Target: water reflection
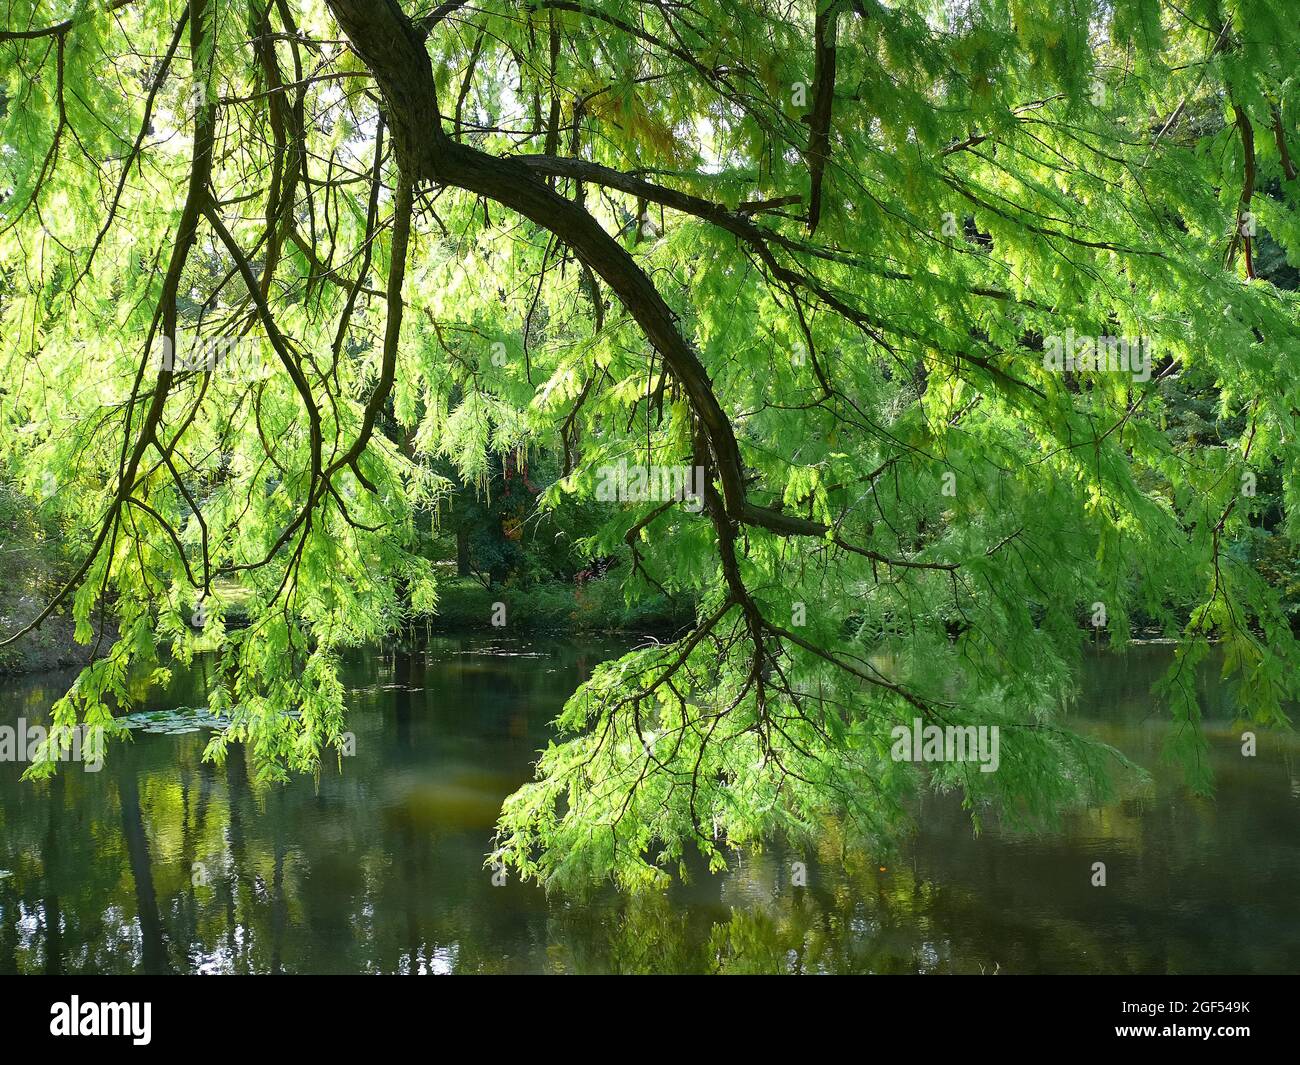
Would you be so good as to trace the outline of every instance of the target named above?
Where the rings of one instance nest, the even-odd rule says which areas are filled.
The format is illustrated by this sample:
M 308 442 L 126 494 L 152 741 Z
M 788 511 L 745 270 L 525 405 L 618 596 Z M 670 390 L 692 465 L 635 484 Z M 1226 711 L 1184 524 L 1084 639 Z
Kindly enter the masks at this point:
M 1293 739 L 1261 733 L 1257 758 L 1242 758 L 1228 691 L 1208 673 L 1202 683 L 1219 789 L 1214 801 L 1193 800 L 1158 762 L 1166 725 L 1145 692 L 1168 655 L 1162 647 L 1094 660 L 1078 715 L 1085 726 L 1156 772 L 1154 789 L 1130 792 L 1108 808 L 1072 815 L 1055 835 L 1023 838 L 989 828 L 977 838 L 955 802 L 931 796 L 922 801 L 919 835 L 892 859 L 846 856 L 830 831 L 816 855 L 787 855 L 776 849 L 739 861 L 725 877 L 696 876 L 663 895 L 626 898 L 609 891 L 578 903 L 514 883 L 494 888 L 482 862 L 500 800 L 522 780 L 564 697 L 615 645 L 558 641 L 506 642 L 466 638 L 438 640 L 424 652 L 359 655 L 348 667 L 357 755 L 320 774 L 258 796 L 237 746 L 221 769 L 201 763 L 204 735 L 137 735 L 95 775 L 70 764 L 50 783 L 20 784 L 21 765 L 0 764 L 0 972 L 495 972 L 499 971 L 884 972 L 1284 972 L 1300 968 L 1300 927 L 1295 892 L 1300 866 L 1300 778 Z M 44 717 L 59 680 L 45 677 L 0 687 L 0 725 Z M 180 682 L 157 705 L 193 705 L 197 697 Z M 808 862 L 809 888 L 790 888 L 790 862 Z M 1093 861 L 1107 862 L 1108 887 L 1089 885 Z

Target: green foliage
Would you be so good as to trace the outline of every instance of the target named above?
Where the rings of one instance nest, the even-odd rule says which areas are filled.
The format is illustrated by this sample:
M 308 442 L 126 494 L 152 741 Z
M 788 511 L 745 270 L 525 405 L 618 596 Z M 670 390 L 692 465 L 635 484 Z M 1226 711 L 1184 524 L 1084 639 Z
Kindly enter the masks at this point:
M 613 576 L 581 585 L 570 582 L 507 583 L 489 588 L 474 579 L 440 578 L 437 616 L 429 621 L 433 627 L 454 632 L 477 629 L 491 629 L 495 603 L 505 603 L 508 632 L 524 631 L 578 633 L 677 633 L 689 627 L 693 619 L 690 602 L 657 596 L 627 602 L 620 582 Z
M 895 836 L 917 786 L 960 789 L 972 813 L 1035 823 L 1103 792 L 1114 753 L 1073 738 L 1063 720 L 1090 616 L 1121 646 L 1139 624 L 1184 641 L 1166 685 L 1176 724 L 1171 751 L 1207 789 L 1198 710 L 1181 672 L 1222 640 L 1248 716 L 1282 726 L 1300 676 L 1286 599 L 1299 490 L 1300 318 L 1289 271 L 1298 268 L 1296 19 L 1276 0 L 932 3 L 793 5 L 767 2 L 475 4 L 407 28 L 392 0 L 229 4 L 153 0 L 115 9 L 17 1 L 0 33 L 0 462 L 30 499 L 54 476 L 54 512 L 78 559 L 68 597 L 84 640 L 108 617 L 119 632 L 55 710 L 60 725 L 129 711 L 138 679 L 205 650 L 217 656 L 210 707 L 229 722 L 208 753 L 244 742 L 263 782 L 315 766 L 343 733 L 337 654 L 434 610 L 439 589 L 425 548 L 458 485 L 494 528 L 494 486 L 506 461 L 558 463 L 524 520 L 571 530 L 564 557 L 615 558 L 624 603 L 683 598 L 700 604 L 692 633 L 604 668 L 570 700 L 533 782 L 505 805 L 496 856 L 552 884 L 657 884 L 695 847 L 717 868 L 729 847 L 818 834 L 831 819 L 874 841 Z M 986 775 L 969 763 L 922 768 L 890 757 L 890 729 L 916 719 L 1003 729 L 1003 766 Z M 705 468 L 703 500 L 601 500 L 601 479 L 616 465 Z M 1087 366 L 1057 373 L 1044 350 L 1062 336 L 1144 338 L 1150 377 Z M 244 341 L 240 361 L 169 369 L 150 358 L 168 331 Z M 432 74 L 402 50 L 423 34 Z M 232 594 L 250 623 L 226 625 Z
M 66 580 L 67 568 L 62 549 L 62 531 L 49 513 L 48 500 L 35 501 L 12 484 L 0 481 L 0 623 L 6 632 L 17 626 L 21 619 L 40 609 L 48 599 L 56 594 L 62 579 Z M 58 613 L 41 629 L 0 650 L 0 674 L 68 665 L 77 658 L 71 624 L 63 613 Z

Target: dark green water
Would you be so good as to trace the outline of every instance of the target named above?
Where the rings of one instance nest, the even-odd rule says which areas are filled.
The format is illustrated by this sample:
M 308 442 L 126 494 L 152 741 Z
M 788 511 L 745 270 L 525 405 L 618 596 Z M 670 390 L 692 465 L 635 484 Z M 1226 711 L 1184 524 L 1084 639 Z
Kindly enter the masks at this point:
M 69 764 L 52 783 L 21 784 L 19 763 L 0 763 L 0 972 L 791 972 L 1296 972 L 1300 967 L 1300 748 L 1292 737 L 1260 732 L 1258 757 L 1243 758 L 1227 689 L 1202 681 L 1218 790 L 1212 801 L 1194 799 L 1157 763 L 1166 725 L 1146 693 L 1169 651 L 1146 647 L 1092 660 L 1075 721 L 1156 771 L 1154 787 L 1099 810 L 1072 815 L 1058 834 L 1019 839 L 990 828 L 977 838 L 956 802 L 928 796 L 918 811 L 920 831 L 896 860 L 843 862 L 831 840 L 818 855 L 767 854 L 737 860 L 727 875 L 698 878 L 661 896 L 627 898 L 610 891 L 578 904 L 514 882 L 496 888 L 483 863 L 500 799 L 530 774 L 530 762 L 565 697 L 614 644 L 454 639 L 437 640 L 423 655 L 358 657 L 348 672 L 357 755 L 309 780 L 273 790 L 259 803 L 237 749 L 223 769 L 200 762 L 205 734 L 138 734 L 97 774 Z M 62 678 L 44 677 L 0 685 L 0 725 L 43 718 Z M 809 888 L 789 887 L 791 861 L 808 861 Z M 1090 886 L 1094 861 L 1107 863 L 1108 886 Z M 181 687 L 169 697 L 193 704 Z

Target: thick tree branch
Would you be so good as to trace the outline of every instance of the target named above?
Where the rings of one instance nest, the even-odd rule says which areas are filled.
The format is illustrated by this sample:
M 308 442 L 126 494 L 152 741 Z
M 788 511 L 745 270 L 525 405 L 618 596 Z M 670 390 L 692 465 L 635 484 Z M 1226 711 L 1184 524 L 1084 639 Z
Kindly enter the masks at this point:
M 830 150 L 830 133 L 835 82 L 838 22 L 840 5 L 839 0 L 831 0 L 819 6 L 814 25 L 814 40 L 815 56 L 812 112 L 808 119 L 810 126 L 807 154 L 809 162 L 810 188 L 808 215 L 808 233 L 815 233 L 821 217 L 824 173 Z

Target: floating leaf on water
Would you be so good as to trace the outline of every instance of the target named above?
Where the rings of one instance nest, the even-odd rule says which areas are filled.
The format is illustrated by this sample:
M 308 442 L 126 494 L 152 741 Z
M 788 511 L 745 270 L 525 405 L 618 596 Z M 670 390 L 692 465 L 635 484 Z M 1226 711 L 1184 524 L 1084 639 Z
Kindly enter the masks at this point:
M 179 735 L 196 732 L 205 729 L 223 729 L 227 722 L 213 714 L 206 708 L 179 707 L 174 709 L 139 711 L 120 719 L 120 723 L 129 729 L 138 729 L 146 733 Z
M 128 729 L 154 734 L 180 735 L 192 733 L 202 730 L 223 730 L 230 724 L 229 717 L 215 715 L 206 708 L 179 707 L 173 709 L 138 711 L 119 719 L 118 724 Z M 296 720 L 301 717 L 301 710 L 286 711 L 286 716 Z

